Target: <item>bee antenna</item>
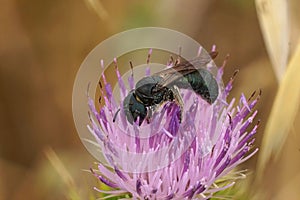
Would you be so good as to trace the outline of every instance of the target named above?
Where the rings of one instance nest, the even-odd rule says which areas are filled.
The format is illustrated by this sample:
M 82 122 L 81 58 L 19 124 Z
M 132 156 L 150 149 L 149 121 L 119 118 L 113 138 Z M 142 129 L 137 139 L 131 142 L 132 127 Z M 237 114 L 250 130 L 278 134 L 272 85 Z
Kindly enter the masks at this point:
M 152 48 L 150 49 L 149 50 L 147 58 L 147 64 L 151 63 L 150 62 L 150 58 L 152 53 Z
M 117 115 L 120 111 L 120 107 L 115 114 L 113 118 L 113 122 L 117 121 L 116 120 Z

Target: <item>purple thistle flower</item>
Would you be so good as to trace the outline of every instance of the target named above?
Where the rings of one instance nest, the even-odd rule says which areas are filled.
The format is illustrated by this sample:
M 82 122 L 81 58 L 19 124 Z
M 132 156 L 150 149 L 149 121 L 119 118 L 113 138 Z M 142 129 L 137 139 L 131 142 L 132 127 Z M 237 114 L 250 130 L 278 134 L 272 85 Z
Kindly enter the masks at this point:
M 228 176 L 235 167 L 255 154 L 258 149 L 252 150 L 252 146 L 254 142 L 253 136 L 258 128 L 258 123 L 252 127 L 251 132 L 247 131 L 257 113 L 254 108 L 260 96 L 254 94 L 248 99 L 242 94 L 236 107 L 234 98 L 228 104 L 226 99 L 232 87 L 233 77 L 226 86 L 222 89 L 222 76 L 226 61 L 217 71 L 215 78 L 220 86 L 218 99 L 214 104 L 210 105 L 192 91 L 183 89 L 180 91 L 184 104 L 182 109 L 174 102 L 166 102 L 154 112 L 149 123 L 145 120 L 141 126 L 129 123 L 122 107 L 123 102 L 117 103 L 114 97 L 111 85 L 107 82 L 104 74 L 102 74 L 104 89 L 100 88 L 104 106 L 98 112 L 93 101 L 89 96 L 90 118 L 91 123 L 88 128 L 95 138 L 108 164 L 98 163 L 98 170 L 91 169 L 92 173 L 102 182 L 113 189 L 108 192 L 95 188 L 97 191 L 115 196 L 119 196 L 123 194 L 129 194 L 134 199 L 208 199 L 217 192 L 233 186 L 236 179 L 241 178 L 238 173 Z M 116 73 L 120 90 L 121 101 L 127 96 L 128 92 L 118 70 L 116 60 L 114 60 L 116 67 Z M 128 80 L 130 90 L 134 89 L 133 75 Z M 170 62 L 167 67 L 172 67 L 175 62 Z M 100 65 L 104 66 L 102 60 Z M 120 107 L 120 112 L 116 114 Z M 182 120 L 180 115 L 182 111 Z

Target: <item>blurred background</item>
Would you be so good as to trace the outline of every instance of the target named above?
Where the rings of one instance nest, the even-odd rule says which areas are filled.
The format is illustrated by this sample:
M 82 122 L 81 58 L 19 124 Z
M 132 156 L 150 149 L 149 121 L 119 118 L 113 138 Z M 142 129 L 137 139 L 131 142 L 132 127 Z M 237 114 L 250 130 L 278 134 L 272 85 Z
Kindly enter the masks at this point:
M 300 193 L 295 188 L 300 181 L 300 148 L 298 107 L 300 82 L 298 68 L 287 64 L 292 60 L 299 59 L 299 54 L 297 50 L 299 27 L 299 23 L 296 4 L 289 7 L 288 12 L 275 12 L 287 16 L 290 27 L 273 19 L 266 21 L 272 14 L 273 7 L 268 4 L 269 1 L 251 1 L 229 0 L 220 1 L 208 0 L 203 1 L 157 0 L 148 1 L 132 0 L 67 0 L 63 1 L 53 0 L 0 0 L 0 158 L 0 199 L 85 199 L 92 198 L 94 192 L 92 188 L 97 182 L 93 176 L 81 169 L 89 169 L 95 161 L 84 148 L 75 129 L 72 116 L 71 100 L 73 83 L 80 65 L 89 52 L 100 42 L 116 33 L 136 27 L 157 26 L 173 29 L 189 35 L 209 50 L 214 43 L 218 46 L 219 55 L 215 62 L 220 66 L 229 52 L 230 56 L 224 75 L 224 82 L 228 81 L 236 69 L 240 69 L 230 97 L 238 97 L 242 92 L 249 97 L 254 90 L 262 89 L 263 93 L 257 108 L 260 112 L 257 118 L 262 120 L 257 136 L 256 146 L 260 147 L 260 152 L 241 167 L 250 169 L 249 177 L 243 187 L 247 188 L 243 198 L 248 199 L 300 199 Z M 277 41 L 278 32 L 281 37 L 282 41 Z M 278 4 L 277 9 L 286 8 Z M 289 69 L 296 70 L 287 74 Z

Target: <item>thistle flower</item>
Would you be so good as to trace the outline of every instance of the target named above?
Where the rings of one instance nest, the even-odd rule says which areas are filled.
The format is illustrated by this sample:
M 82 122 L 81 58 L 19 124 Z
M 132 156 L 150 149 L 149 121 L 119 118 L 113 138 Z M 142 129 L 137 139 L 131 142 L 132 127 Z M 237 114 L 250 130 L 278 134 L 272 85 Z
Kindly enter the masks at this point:
M 99 163 L 97 170 L 91 169 L 92 173 L 102 182 L 111 188 L 110 192 L 94 188 L 99 192 L 117 196 L 128 194 L 133 199 L 209 199 L 217 192 L 233 186 L 237 178 L 241 178 L 240 173 L 232 173 L 233 168 L 248 159 L 256 153 L 258 149 L 251 150 L 254 142 L 253 136 L 258 128 L 258 122 L 248 133 L 247 131 L 257 113 L 254 109 L 260 95 L 253 95 L 248 99 L 242 94 L 236 107 L 234 98 L 228 104 L 226 99 L 232 87 L 233 77 L 223 89 L 222 84 L 222 75 L 226 61 L 217 70 L 215 78 L 219 85 L 219 95 L 217 100 L 214 104 L 210 105 L 191 90 L 179 90 L 184 103 L 182 109 L 176 102 L 166 102 L 153 113 L 149 122 L 144 121 L 142 125 L 129 123 L 122 107 L 124 98 L 129 94 L 119 72 L 115 61 L 117 78 L 120 89 L 121 102 L 117 103 L 114 97 L 111 86 L 103 73 L 102 78 L 104 86 L 101 90 L 102 99 L 104 99 L 104 106 L 97 111 L 93 99 L 89 98 L 90 118 L 91 123 L 88 127 L 91 133 L 95 138 L 108 164 Z M 128 80 L 130 91 L 134 89 L 133 75 Z M 169 67 L 173 66 L 175 62 L 170 62 Z M 145 73 L 149 76 L 149 70 Z

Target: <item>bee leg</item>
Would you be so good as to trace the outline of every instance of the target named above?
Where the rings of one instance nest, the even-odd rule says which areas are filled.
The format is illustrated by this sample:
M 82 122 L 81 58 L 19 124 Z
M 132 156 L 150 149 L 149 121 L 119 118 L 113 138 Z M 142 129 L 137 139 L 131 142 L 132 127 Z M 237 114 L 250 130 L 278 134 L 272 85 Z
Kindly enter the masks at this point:
M 135 114 L 131 113 L 134 115 L 138 116 L 134 119 L 135 124 L 136 123 L 138 123 L 138 124 L 140 127 L 143 122 L 145 118 L 145 116 L 144 118 L 142 114 L 139 110 L 135 110 L 133 111 L 134 113 Z M 138 119 L 140 120 L 137 120 Z
M 146 120 L 148 124 L 151 122 L 152 113 L 152 109 L 149 109 L 147 113 Z
M 148 124 L 150 123 L 153 116 L 153 114 L 157 108 L 157 107 L 158 106 L 154 105 L 150 107 L 147 113 L 146 119 Z
M 182 97 L 180 94 L 179 89 L 175 84 L 173 87 L 174 88 L 173 90 L 175 101 L 180 107 L 180 113 L 179 120 L 181 123 L 183 116 L 183 112 L 184 110 L 183 105 L 184 105 Z
M 119 112 L 120 112 L 120 107 L 116 112 L 113 118 L 113 122 L 117 121 L 116 120 L 116 118 Z

